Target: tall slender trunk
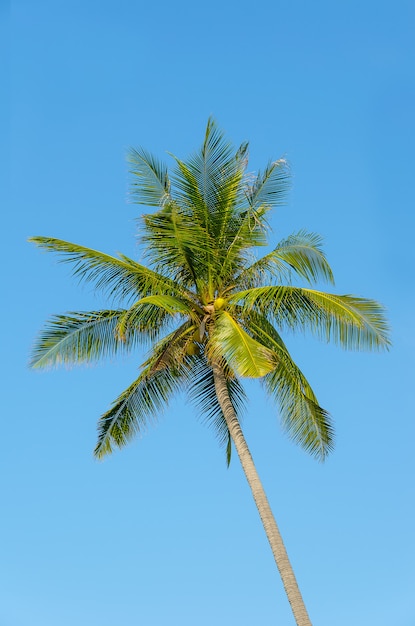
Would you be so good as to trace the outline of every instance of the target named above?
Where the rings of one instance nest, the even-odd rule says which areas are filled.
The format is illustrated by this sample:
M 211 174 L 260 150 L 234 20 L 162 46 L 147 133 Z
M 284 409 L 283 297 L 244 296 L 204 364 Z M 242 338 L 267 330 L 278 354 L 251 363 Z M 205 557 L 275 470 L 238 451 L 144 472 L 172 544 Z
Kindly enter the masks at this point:
M 215 361 L 212 365 L 216 393 L 232 439 L 238 454 L 241 464 L 250 487 L 269 542 L 290 604 L 296 621 L 297 626 L 312 626 L 291 565 L 280 533 L 269 504 L 251 455 L 229 396 L 226 380 L 222 366 Z

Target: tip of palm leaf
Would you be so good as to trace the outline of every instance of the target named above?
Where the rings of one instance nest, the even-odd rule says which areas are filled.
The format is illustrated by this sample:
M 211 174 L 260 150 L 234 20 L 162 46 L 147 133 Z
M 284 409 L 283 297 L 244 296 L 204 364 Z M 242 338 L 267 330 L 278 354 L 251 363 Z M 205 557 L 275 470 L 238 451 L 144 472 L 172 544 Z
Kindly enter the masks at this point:
M 99 461 L 103 461 L 107 456 L 111 455 L 113 451 L 111 446 L 108 442 L 108 444 L 104 446 L 99 443 L 95 448 L 93 452 L 93 455 L 95 459 Z
M 315 457 L 320 463 L 324 463 L 330 454 L 334 449 L 334 443 L 332 440 L 330 443 L 319 449 L 315 455 Z
M 230 467 L 232 451 L 232 445 L 230 436 L 229 435 L 226 451 L 226 463 L 228 469 Z

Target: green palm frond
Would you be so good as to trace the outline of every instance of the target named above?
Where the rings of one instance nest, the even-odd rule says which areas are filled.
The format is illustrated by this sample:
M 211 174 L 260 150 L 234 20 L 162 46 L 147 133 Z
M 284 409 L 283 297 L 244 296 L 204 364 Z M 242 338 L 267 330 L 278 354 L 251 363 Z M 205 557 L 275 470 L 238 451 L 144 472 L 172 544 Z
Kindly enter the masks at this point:
M 255 378 L 261 377 L 267 374 L 275 368 L 274 355 L 271 351 L 250 336 L 227 311 L 223 311 L 215 322 L 215 326 L 210 338 L 208 350 L 209 357 L 214 357 L 219 356 L 224 358 L 227 363 L 239 376 Z
M 291 282 L 292 274 L 291 269 L 283 259 L 273 251 L 247 266 L 243 264 L 241 271 L 236 278 L 235 282 L 240 288 L 249 289 L 262 286 L 267 278 L 274 279 L 279 283 L 286 284 Z
M 262 175 L 260 174 L 252 181 L 249 176 L 245 177 L 241 185 L 245 201 L 241 205 L 239 211 L 228 224 L 226 244 L 224 247 L 225 253 L 220 274 L 226 281 L 226 277 L 230 276 L 239 283 L 239 276 L 245 270 L 247 257 L 246 251 L 251 250 L 255 247 L 264 246 L 269 242 L 267 236 L 270 229 L 266 217 L 273 205 L 281 203 L 287 186 L 289 182 L 289 173 L 285 161 L 281 160 L 270 165 Z
M 197 319 L 196 311 L 203 315 L 203 310 L 193 301 L 187 301 L 183 298 L 162 294 L 164 295 L 150 295 L 141 299 L 137 304 L 152 304 L 166 311 L 170 315 L 178 314 L 193 316 Z
M 79 312 L 73 312 L 52 317 L 40 334 L 34 347 L 30 364 L 32 368 L 50 368 L 61 365 L 68 365 L 79 364 L 93 361 L 131 349 L 138 338 L 135 334 L 130 334 L 128 342 L 120 340 L 117 331 L 118 324 L 126 310 L 101 310 L 103 311 Z
M 286 162 L 282 159 L 269 165 L 263 174 L 258 174 L 253 182 L 246 176 L 241 183 L 241 187 L 245 202 L 240 202 L 239 210 L 228 223 L 226 244 L 224 248 L 225 256 L 223 260 L 220 276 L 232 275 L 233 279 L 241 273 L 246 263 L 245 251 L 254 247 L 266 245 L 269 227 L 265 217 L 273 205 L 282 203 L 284 195 L 289 183 L 289 173 Z
M 383 307 L 375 301 L 348 295 L 338 295 L 302 288 L 279 286 L 268 286 L 249 289 L 228 295 L 229 302 L 241 305 L 247 315 L 251 309 L 265 314 L 269 319 L 273 318 L 280 328 L 289 328 L 299 330 L 308 330 L 328 341 L 333 341 L 347 349 L 377 349 L 386 348 L 390 345 L 389 330 L 384 313 Z
M 193 286 L 204 276 L 208 275 L 207 263 L 210 257 L 207 252 L 213 248 L 213 243 L 205 229 L 196 221 L 190 211 L 179 206 L 174 202 L 168 202 L 163 210 L 152 214 L 143 215 L 143 225 L 140 239 L 146 249 L 146 257 L 157 271 L 167 274 L 184 286 Z
M 246 165 L 247 144 L 243 144 L 235 154 L 232 145 L 224 141 L 224 136 L 213 121 L 209 120 L 203 145 L 200 151 L 192 156 L 185 162 L 175 157 L 177 169 L 173 179 L 175 187 L 174 198 L 189 218 L 196 237 L 199 241 L 199 264 L 195 264 L 205 273 L 207 284 L 212 284 L 212 277 L 217 276 L 231 242 L 238 228 L 242 211 L 248 208 L 244 191 L 243 178 Z M 205 235 L 205 241 L 200 241 L 197 230 Z
M 292 368 L 288 368 L 288 361 L 281 360 L 277 368 L 264 378 L 264 384 L 269 394 L 273 396 L 279 406 L 283 427 L 292 440 L 312 455 L 323 461 L 333 447 L 333 428 L 330 415 L 320 406 L 310 386 L 305 377 L 291 360 Z
M 235 157 L 240 167 L 245 171 L 248 164 L 249 154 L 249 142 L 245 141 L 239 146 L 239 147 L 237 151 L 236 152 Z
M 105 254 L 89 248 L 54 238 L 42 237 L 31 237 L 30 241 L 49 251 L 57 252 L 63 255 L 63 262 L 73 263 L 74 267 L 73 274 L 81 280 L 94 282 L 96 289 L 103 291 L 112 297 L 129 301 L 134 300 L 138 297 L 153 294 L 170 294 L 179 296 L 183 290 L 172 280 L 122 255 L 118 258 Z
M 249 323 L 250 329 L 254 337 L 264 345 L 274 352 L 277 365 L 274 370 L 264 377 L 263 381 L 266 389 L 279 406 L 282 424 L 288 435 L 297 443 L 307 451 L 323 460 L 333 446 L 333 429 L 330 416 L 319 404 L 311 387 L 303 374 L 294 362 L 279 334 L 268 321 L 265 317 L 251 312 Z
M 98 440 L 94 453 L 97 458 L 102 458 L 113 451 L 114 446 L 120 448 L 127 444 L 136 434 L 145 432 L 150 421 L 154 420 L 157 416 L 166 406 L 173 395 L 181 389 L 183 383 L 179 369 L 166 368 L 160 369 L 152 373 L 149 366 L 140 375 L 117 399 L 112 406 L 100 419 L 98 427 Z
M 165 337 L 154 346 L 151 356 L 143 365 L 140 375 L 117 399 L 109 410 L 100 418 L 98 428 L 98 441 L 94 453 L 99 459 L 112 452 L 114 446 L 122 447 L 130 441 L 135 434 L 144 432 L 148 423 L 165 407 L 174 393 L 184 388 L 189 375 L 189 364 L 191 360 L 186 354 L 185 343 L 192 328 L 186 323 L 175 331 Z
M 137 204 L 143 204 L 149 206 L 162 206 L 170 195 L 170 183 L 168 175 L 167 167 L 152 155 L 142 148 L 131 149 L 128 156 L 128 160 L 131 165 L 130 173 L 134 176 L 131 184 L 132 192 L 132 196 Z
M 221 408 L 216 393 L 213 374 L 212 370 L 203 354 L 194 362 L 191 372 L 191 376 L 189 380 L 187 393 L 190 400 L 197 412 L 201 414 L 208 425 L 213 427 L 220 445 L 226 447 L 226 455 L 228 467 L 230 463 L 231 457 L 230 434 Z M 225 368 L 225 373 L 230 401 L 238 417 L 241 418 L 246 407 L 246 397 L 245 392 L 239 380 L 230 372 L 229 368 Z
M 322 240 L 320 236 L 303 230 L 296 234 L 293 234 L 286 239 L 280 242 L 272 252 L 266 255 L 242 271 L 238 278 L 238 283 L 251 286 L 258 285 L 268 277 L 273 277 L 280 283 L 291 282 L 291 272 L 313 284 L 321 279 L 334 283 L 333 274 L 321 247 Z
M 213 271 L 212 264 L 214 243 L 209 230 L 209 210 L 206 204 L 202 193 L 198 186 L 197 180 L 194 174 L 192 173 L 187 164 L 176 158 L 177 166 L 177 172 L 174 178 L 175 187 L 180 192 L 175 194 L 175 200 L 186 212 L 188 221 L 191 224 L 189 230 L 195 234 L 199 252 L 197 266 L 199 270 L 199 276 L 205 282 L 208 293 L 213 297 Z M 192 264 L 193 268 L 197 264 L 193 262 Z M 200 241 L 199 234 L 202 236 Z
M 286 239 L 280 242 L 274 250 L 275 255 L 287 263 L 298 276 L 303 278 L 312 283 L 317 282 L 320 278 L 333 284 L 334 280 L 333 274 L 330 266 L 328 263 L 322 248 L 322 239 L 320 235 L 302 230 L 297 233 L 291 235 Z
M 389 348 L 390 344 L 389 333 L 389 327 L 386 321 L 383 306 L 373 300 L 358 297 L 351 295 L 336 295 L 307 289 L 303 289 L 303 294 L 308 300 L 320 313 L 319 318 L 320 322 L 319 329 L 313 329 L 319 336 L 327 340 L 333 340 L 343 347 L 350 349 L 376 349 Z M 311 325 L 315 322 L 312 314 Z
M 263 173 L 259 172 L 251 184 L 247 185 L 246 194 L 250 207 L 257 209 L 263 206 L 272 207 L 284 204 L 287 191 L 290 184 L 290 174 L 288 165 L 285 159 L 279 159 L 268 164 L 268 165 Z
M 158 340 L 160 336 L 175 324 L 175 318 L 164 309 L 156 305 L 143 300 L 139 300 L 121 314 L 117 327 L 117 334 L 123 340 L 129 337 L 130 333 L 135 333 L 138 341 L 144 345 Z
M 189 345 L 193 343 L 193 335 L 195 331 L 195 327 L 190 321 L 186 321 L 172 332 L 161 339 L 153 348 L 152 354 L 148 360 L 144 363 L 144 367 L 151 367 L 152 372 L 158 371 L 159 369 L 170 368 L 174 369 L 183 367 L 189 360 L 187 349 Z
M 227 288 L 231 285 L 238 284 L 240 289 L 247 286 L 243 283 L 239 284 L 239 276 L 244 271 L 247 262 L 248 252 L 255 246 L 263 246 L 267 244 L 267 233 L 268 227 L 265 217 L 268 210 L 266 207 L 261 207 L 257 210 L 248 208 L 232 220 L 232 228 L 228 229 L 226 244 L 222 248 L 221 262 L 216 277 L 219 288 Z
M 235 155 L 228 165 L 228 170 L 222 174 L 222 179 L 218 185 L 217 192 L 217 208 L 211 216 L 211 220 L 212 224 L 211 231 L 217 245 L 217 248 L 223 251 L 226 250 L 234 235 L 235 229 L 239 227 L 241 216 L 246 208 L 246 202 L 243 183 L 244 169 Z
M 213 118 L 209 118 L 206 129 L 205 138 L 201 150 L 190 157 L 187 161 L 188 170 L 191 174 L 196 183 L 198 191 L 202 199 L 204 204 L 211 215 L 219 214 L 217 201 L 221 199 L 219 191 L 223 185 L 223 180 L 228 180 L 229 170 L 235 171 L 238 163 L 234 156 L 232 144 L 227 141 L 223 132 L 218 127 Z M 219 203 L 220 210 L 224 207 Z
M 192 341 L 191 332 L 195 332 L 199 325 L 199 318 L 196 312 L 198 308 L 197 304 L 186 302 L 185 300 L 166 295 L 155 295 L 143 298 L 137 302 L 129 309 L 124 311 L 119 320 L 117 327 L 118 336 L 124 340 L 129 337 L 130 332 L 144 334 L 144 342 L 148 338 L 155 341 L 166 328 L 181 318 L 186 320 L 179 328 L 162 340 L 163 346 L 166 341 L 172 350 L 179 343 L 182 351 L 187 344 Z M 199 309 L 202 315 L 204 310 Z

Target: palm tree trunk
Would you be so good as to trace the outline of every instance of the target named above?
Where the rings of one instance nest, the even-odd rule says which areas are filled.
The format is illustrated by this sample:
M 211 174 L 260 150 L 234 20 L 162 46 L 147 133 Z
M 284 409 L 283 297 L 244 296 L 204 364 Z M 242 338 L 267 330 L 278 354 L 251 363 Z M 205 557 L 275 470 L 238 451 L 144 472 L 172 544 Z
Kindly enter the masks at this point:
M 250 487 L 280 574 L 289 601 L 296 621 L 297 626 L 312 626 L 280 533 L 269 504 L 251 455 L 229 396 L 226 380 L 222 366 L 217 362 L 213 362 L 212 366 L 216 393 L 231 436 Z

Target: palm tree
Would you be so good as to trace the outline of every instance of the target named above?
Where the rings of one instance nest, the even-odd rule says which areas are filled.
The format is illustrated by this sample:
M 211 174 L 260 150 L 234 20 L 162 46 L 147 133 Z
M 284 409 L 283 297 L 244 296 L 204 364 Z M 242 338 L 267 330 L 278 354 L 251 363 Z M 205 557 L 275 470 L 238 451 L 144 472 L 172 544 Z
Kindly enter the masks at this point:
M 33 351 L 32 367 L 39 368 L 87 362 L 130 350 L 144 343 L 152 347 L 137 379 L 117 398 L 108 411 L 100 417 L 95 455 L 100 458 L 125 445 L 178 392 L 185 391 L 196 406 L 214 425 L 230 463 L 232 441 L 250 486 L 298 626 L 311 624 L 282 540 L 237 418 L 245 399 L 241 378 L 260 378 L 266 392 L 276 401 L 287 434 L 315 457 L 323 460 L 332 447 L 333 431 L 329 414 L 320 406 L 305 376 L 294 362 L 280 334 L 284 331 L 307 330 L 346 348 L 383 348 L 388 346 L 387 326 L 382 308 L 376 302 L 349 295 L 335 295 L 310 288 L 320 279 L 333 283 L 332 272 L 322 250 L 320 236 L 304 231 L 291 235 L 260 259 L 253 256 L 253 249 L 267 244 L 269 210 L 282 202 L 290 179 L 286 161 L 282 159 L 269 163 L 261 174 L 247 174 L 248 146 L 244 143 L 236 152 L 213 121 L 209 119 L 202 148 L 185 162 L 173 156 L 175 163 L 171 177 L 166 167 L 143 149 L 131 150 L 132 195 L 137 203 L 156 208 L 152 213 L 141 215 L 139 228 L 147 266 L 121 255 L 114 257 L 82 246 L 47 237 L 35 237 L 30 240 L 46 250 L 57 252 L 74 267 L 74 275 L 93 284 L 123 306 L 111 309 L 54 316 L 42 332 Z M 294 286 L 293 278 L 302 279 L 308 287 Z

